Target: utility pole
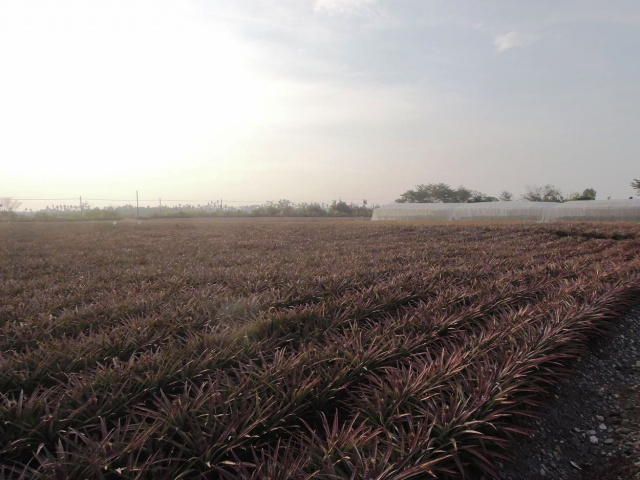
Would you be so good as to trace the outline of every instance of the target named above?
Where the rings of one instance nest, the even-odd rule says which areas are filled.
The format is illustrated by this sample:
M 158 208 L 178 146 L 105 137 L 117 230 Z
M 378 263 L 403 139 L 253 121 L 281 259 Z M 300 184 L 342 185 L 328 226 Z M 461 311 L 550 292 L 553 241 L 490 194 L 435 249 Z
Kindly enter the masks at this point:
M 161 212 L 162 206 L 161 199 L 159 196 L 159 209 Z
M 79 199 L 80 201 L 80 207 L 81 215 L 83 215 L 83 206 L 82 197 L 81 195 Z
M 136 217 L 139 221 L 139 203 L 138 192 L 136 189 L 136 207 L 137 215 Z

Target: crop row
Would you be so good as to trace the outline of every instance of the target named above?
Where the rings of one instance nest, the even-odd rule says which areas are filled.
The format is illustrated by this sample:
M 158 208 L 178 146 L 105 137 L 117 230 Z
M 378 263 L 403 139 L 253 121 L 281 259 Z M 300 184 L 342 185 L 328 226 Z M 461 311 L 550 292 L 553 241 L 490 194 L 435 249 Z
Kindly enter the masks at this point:
M 547 387 L 564 371 L 566 360 L 582 353 L 587 339 L 626 312 L 640 296 L 640 250 L 635 239 L 640 230 L 632 226 L 434 226 L 350 224 L 157 224 L 111 227 L 75 225 L 73 235 L 57 226 L 13 226 L 0 232 L 7 237 L 2 257 L 0 384 L 0 458 L 6 458 L 4 476 L 56 475 L 60 478 L 392 478 L 457 477 L 476 471 L 490 473 L 522 416 L 533 413 Z

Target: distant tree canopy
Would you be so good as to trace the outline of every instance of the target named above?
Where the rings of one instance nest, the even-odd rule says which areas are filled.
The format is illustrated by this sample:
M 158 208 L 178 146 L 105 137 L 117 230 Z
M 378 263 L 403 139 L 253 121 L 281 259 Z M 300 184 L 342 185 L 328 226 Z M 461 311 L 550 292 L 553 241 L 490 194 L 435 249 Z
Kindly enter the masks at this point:
M 534 202 L 564 202 L 564 197 L 561 191 L 553 185 L 548 184 L 543 186 L 527 186 L 527 192 L 520 197 L 524 200 Z
M 263 205 L 251 208 L 249 213 L 253 216 L 289 216 L 293 217 L 302 216 L 310 216 L 314 217 L 327 216 L 371 216 L 375 205 L 369 208 L 366 198 L 360 206 L 352 202 L 348 203 L 342 200 L 334 200 L 331 204 L 326 207 L 317 203 L 301 203 L 297 204 L 287 199 L 282 199 L 277 201 L 268 201 Z M 244 212 L 238 211 L 238 215 Z
M 502 191 L 499 197 L 499 200 L 502 201 L 512 201 L 513 198 L 513 194 L 511 192 L 504 190 L 506 191 Z
M 11 212 L 16 210 L 20 207 L 21 203 L 11 197 L 0 197 L 0 211 Z
M 525 194 L 520 197 L 524 200 L 535 202 L 556 202 L 560 203 L 565 201 L 586 200 L 595 200 L 597 192 L 592 188 L 585 189 L 582 193 L 574 192 L 565 198 L 560 189 L 550 184 L 547 184 L 543 186 L 527 186 L 527 190 Z
M 637 195 L 640 196 L 640 179 L 634 179 L 631 183 L 631 187 L 635 189 L 637 191 Z
M 593 188 L 590 188 L 583 190 L 582 194 L 576 192 L 576 193 L 571 194 L 569 200 L 595 200 L 596 198 L 596 193 L 597 193 Z
M 453 189 L 448 185 L 444 183 L 439 183 L 435 184 L 424 184 L 416 185 L 415 189 L 409 190 L 403 193 L 395 203 L 450 203 L 487 202 L 498 201 L 495 197 L 489 196 L 477 191 L 469 189 L 463 186 Z
M 114 220 L 130 218 L 172 218 L 229 217 L 371 217 L 376 204 L 370 205 L 366 199 L 360 204 L 335 199 L 331 204 L 307 203 L 296 203 L 286 199 L 281 199 L 277 201 L 268 201 L 260 205 L 234 206 L 223 205 L 218 201 L 211 201 L 206 204 L 185 204 L 154 206 L 147 205 L 138 209 L 135 205 L 120 205 L 116 207 L 91 208 L 90 204 L 84 203 L 82 210 L 77 204 L 71 205 L 52 205 L 40 210 L 20 213 L 4 210 L 8 207 L 12 208 L 17 204 L 11 204 L 0 197 L 0 202 L 4 202 L 0 208 L 0 221 L 51 221 L 62 220 L 66 221 L 95 220 Z
M 514 197 L 511 192 L 503 190 L 497 198 L 485 194 L 462 186 L 455 189 L 444 183 L 417 184 L 414 189 L 406 191 L 397 199 L 395 203 L 472 203 L 479 202 L 512 201 Z M 566 199 L 560 189 L 550 184 L 540 186 L 527 186 L 525 194 L 521 195 L 522 200 L 534 202 L 555 202 L 559 203 L 569 200 L 595 200 L 597 192 L 592 188 L 585 189 L 582 193 L 577 192 L 570 194 Z M 640 180 L 634 180 L 632 186 L 640 193 Z

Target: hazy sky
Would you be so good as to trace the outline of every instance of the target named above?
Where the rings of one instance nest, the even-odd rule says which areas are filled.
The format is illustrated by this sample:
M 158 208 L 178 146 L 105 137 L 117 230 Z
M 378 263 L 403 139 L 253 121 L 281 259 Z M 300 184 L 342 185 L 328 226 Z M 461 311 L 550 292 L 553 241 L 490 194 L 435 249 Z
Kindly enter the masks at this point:
M 0 194 L 23 198 L 91 198 L 134 199 L 138 189 L 142 199 L 180 199 L 203 202 L 218 199 L 259 202 L 284 198 L 297 202 L 342 200 L 386 204 L 416 184 L 444 182 L 454 187 L 461 185 L 497 196 L 502 189 L 521 195 L 527 185 L 554 184 L 566 193 L 594 187 L 600 198 L 626 198 L 636 193 L 628 184 L 640 174 L 640 3 L 636 0 L 439 1 L 431 0 L 40 0 L 3 0 L 0 4 Z

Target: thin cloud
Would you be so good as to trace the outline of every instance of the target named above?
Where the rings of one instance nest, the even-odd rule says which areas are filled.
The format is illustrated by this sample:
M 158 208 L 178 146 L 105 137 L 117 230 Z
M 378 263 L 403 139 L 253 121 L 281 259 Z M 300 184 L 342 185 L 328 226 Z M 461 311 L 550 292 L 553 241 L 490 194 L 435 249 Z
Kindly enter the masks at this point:
M 355 16 L 364 15 L 372 12 L 377 3 L 377 0 L 316 0 L 314 6 L 315 11 L 334 15 L 351 16 Z
M 496 35 L 494 38 L 494 42 L 497 52 L 503 52 L 513 48 L 528 46 L 532 45 L 537 40 L 539 36 L 534 34 L 524 34 L 514 31 L 512 31 L 502 35 Z

